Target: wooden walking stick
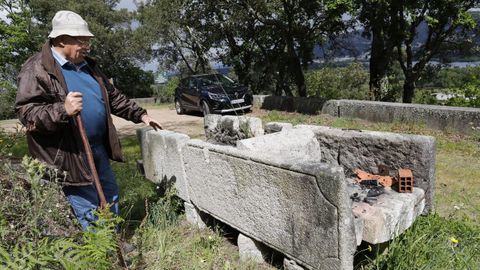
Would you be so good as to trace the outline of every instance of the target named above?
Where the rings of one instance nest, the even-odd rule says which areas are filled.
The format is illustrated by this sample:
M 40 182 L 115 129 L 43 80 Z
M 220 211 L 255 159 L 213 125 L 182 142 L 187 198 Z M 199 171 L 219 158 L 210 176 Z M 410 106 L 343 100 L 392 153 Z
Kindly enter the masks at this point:
M 94 181 L 94 183 L 100 203 L 100 208 L 103 209 L 108 206 L 107 204 L 105 196 L 99 179 L 94 160 L 93 155 L 87 136 L 85 127 L 82 118 L 79 112 L 75 117 L 79 130 L 83 144 L 87 157 L 88 164 L 90 168 Z
M 88 163 L 91 170 L 94 181 L 94 183 L 100 203 L 100 209 L 104 209 L 108 207 L 106 199 L 99 179 L 94 160 L 92 151 L 87 136 L 85 127 L 82 118 L 79 112 L 75 117 L 76 122 L 78 127 L 86 154 Z M 117 252 L 121 266 L 125 269 L 129 269 L 125 261 L 121 245 L 120 246 L 120 242 L 118 246 Z

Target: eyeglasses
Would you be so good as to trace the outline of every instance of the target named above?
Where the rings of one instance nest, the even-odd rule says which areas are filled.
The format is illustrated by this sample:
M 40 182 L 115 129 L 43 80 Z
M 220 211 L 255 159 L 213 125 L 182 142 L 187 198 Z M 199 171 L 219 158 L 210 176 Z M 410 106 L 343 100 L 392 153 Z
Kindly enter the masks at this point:
M 91 40 L 92 39 L 80 39 L 76 37 L 71 37 L 75 40 L 79 43 L 80 43 L 81 46 L 90 47 L 92 43 Z

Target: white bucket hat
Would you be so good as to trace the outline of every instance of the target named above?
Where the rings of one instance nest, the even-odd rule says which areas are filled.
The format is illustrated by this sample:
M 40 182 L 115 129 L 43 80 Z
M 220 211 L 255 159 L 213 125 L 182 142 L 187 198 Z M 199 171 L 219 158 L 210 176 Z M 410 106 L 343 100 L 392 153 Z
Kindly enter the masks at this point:
M 61 10 L 63 11 L 58 11 L 55 15 L 52 20 L 52 30 L 48 37 L 53 38 L 57 37 L 61 35 L 78 36 L 82 36 L 93 37 L 94 35 L 89 31 L 87 22 L 79 15 L 71 11 Z

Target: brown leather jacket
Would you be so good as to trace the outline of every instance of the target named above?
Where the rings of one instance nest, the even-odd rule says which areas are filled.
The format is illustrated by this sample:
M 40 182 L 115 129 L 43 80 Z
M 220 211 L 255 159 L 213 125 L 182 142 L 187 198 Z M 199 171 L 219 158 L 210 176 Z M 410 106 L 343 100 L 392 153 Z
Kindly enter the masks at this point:
M 16 98 L 15 110 L 18 118 L 27 129 L 27 139 L 29 150 L 33 157 L 45 163 L 49 166 L 67 173 L 64 184 L 81 186 L 92 184 L 93 178 L 86 162 L 86 156 L 79 132 L 74 120 L 66 114 L 64 103 L 67 93 L 67 87 L 60 67 L 53 58 L 49 42 L 46 42 L 40 52 L 29 58 L 23 66 L 18 79 L 18 90 Z M 88 67 L 92 75 L 100 85 L 106 106 L 107 115 L 107 135 L 108 139 L 107 148 L 111 159 L 118 161 L 123 161 L 119 139 L 110 114 L 112 114 L 137 123 L 141 123 L 141 116 L 147 112 L 118 91 L 107 79 L 93 60 L 87 59 Z

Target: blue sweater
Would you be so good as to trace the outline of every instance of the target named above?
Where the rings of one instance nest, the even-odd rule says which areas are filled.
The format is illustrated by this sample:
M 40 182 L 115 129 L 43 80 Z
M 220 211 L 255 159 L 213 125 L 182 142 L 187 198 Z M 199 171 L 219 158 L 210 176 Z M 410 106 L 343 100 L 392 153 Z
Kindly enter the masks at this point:
M 107 122 L 105 105 L 99 84 L 88 72 L 88 68 L 85 61 L 77 65 L 75 65 L 67 60 L 62 55 L 52 48 L 52 54 L 55 60 L 62 68 L 62 72 L 69 92 L 81 92 L 83 95 L 83 108 L 81 112 L 81 116 L 85 125 L 87 136 L 91 144 L 99 144 L 104 142 L 105 138 Z
M 71 63 L 67 63 L 62 66 L 62 70 L 69 92 L 81 92 L 83 95 L 83 108 L 81 112 L 81 116 L 85 125 L 86 130 L 89 141 L 93 144 L 104 143 L 105 138 L 107 122 L 105 105 L 99 84 L 87 71 L 87 66 L 85 65 L 79 69 Z

